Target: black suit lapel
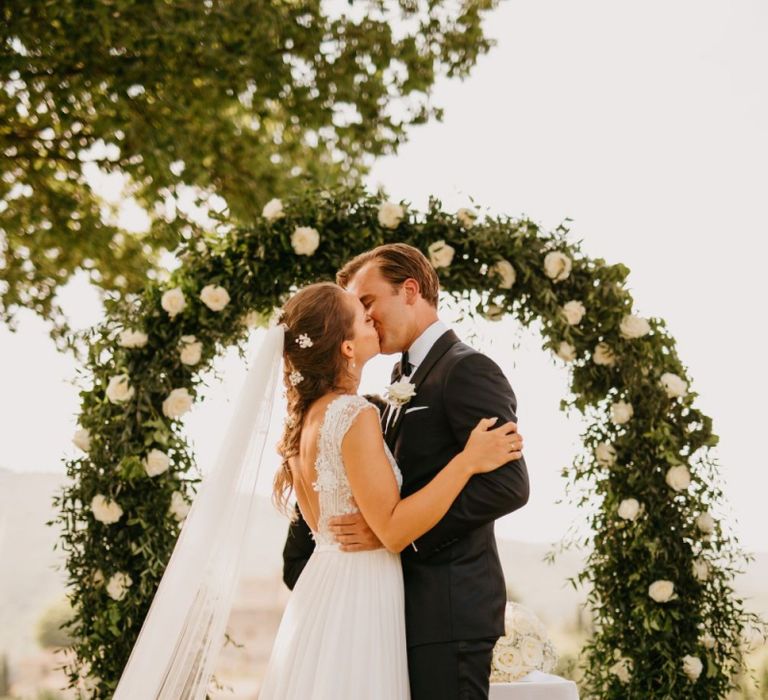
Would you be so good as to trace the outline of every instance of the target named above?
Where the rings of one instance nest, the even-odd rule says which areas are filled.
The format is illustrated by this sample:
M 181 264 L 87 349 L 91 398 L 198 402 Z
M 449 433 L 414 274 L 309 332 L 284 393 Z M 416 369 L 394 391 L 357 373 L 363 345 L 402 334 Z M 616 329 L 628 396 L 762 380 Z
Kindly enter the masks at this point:
M 454 331 L 449 329 L 442 335 L 438 339 L 434 344 L 421 364 L 420 364 L 410 380 L 414 384 L 417 395 L 420 386 L 438 361 L 455 343 L 459 342 L 459 338 Z M 390 447 L 390 449 L 394 449 L 395 441 L 404 417 L 407 406 L 406 404 L 401 409 L 386 434 L 386 440 Z

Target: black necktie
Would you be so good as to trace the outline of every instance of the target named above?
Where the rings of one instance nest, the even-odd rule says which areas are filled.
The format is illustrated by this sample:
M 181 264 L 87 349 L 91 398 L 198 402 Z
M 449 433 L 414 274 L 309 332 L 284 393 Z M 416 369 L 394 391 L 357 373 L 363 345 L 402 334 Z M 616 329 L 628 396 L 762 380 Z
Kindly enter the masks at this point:
M 410 376 L 412 369 L 412 365 L 409 361 L 408 354 L 407 350 L 402 353 L 400 362 L 399 371 L 401 376 Z

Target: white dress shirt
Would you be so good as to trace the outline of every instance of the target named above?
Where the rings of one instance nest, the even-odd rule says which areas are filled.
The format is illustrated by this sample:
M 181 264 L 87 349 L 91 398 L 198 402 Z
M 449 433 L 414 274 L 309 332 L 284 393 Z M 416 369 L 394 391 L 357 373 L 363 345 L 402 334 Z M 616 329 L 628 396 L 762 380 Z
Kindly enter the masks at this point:
M 435 343 L 448 329 L 447 325 L 438 319 L 425 329 L 422 333 L 411 345 L 408 349 L 408 362 L 412 365 L 411 378 L 419 366 L 424 360 Z

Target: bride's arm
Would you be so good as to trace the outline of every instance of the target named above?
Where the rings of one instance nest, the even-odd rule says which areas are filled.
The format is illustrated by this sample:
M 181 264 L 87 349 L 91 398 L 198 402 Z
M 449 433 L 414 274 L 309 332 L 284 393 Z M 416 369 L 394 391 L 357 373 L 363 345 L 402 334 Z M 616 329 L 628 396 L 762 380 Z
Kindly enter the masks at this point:
M 400 552 L 412 541 L 432 528 L 445 514 L 472 475 L 481 471 L 489 471 L 504 463 L 501 456 L 510 436 L 501 429 L 486 432 L 494 421 L 486 419 L 479 424 L 477 430 L 483 433 L 476 441 L 471 453 L 466 449 L 457 455 L 423 488 L 406 498 L 401 500 L 395 476 L 385 452 L 380 424 L 375 410 L 362 410 L 354 421 L 342 441 L 342 456 L 354 498 L 369 526 L 389 551 Z

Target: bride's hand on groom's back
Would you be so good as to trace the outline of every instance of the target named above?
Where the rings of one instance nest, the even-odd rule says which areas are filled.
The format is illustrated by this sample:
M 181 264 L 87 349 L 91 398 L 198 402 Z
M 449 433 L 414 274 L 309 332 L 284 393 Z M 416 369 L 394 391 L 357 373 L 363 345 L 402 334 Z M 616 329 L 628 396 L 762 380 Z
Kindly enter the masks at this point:
M 511 461 L 520 459 L 522 455 L 523 438 L 517 431 L 517 423 L 510 421 L 498 427 L 493 428 L 499 418 L 485 418 L 480 420 L 476 427 L 471 432 L 464 450 L 464 454 L 471 468 L 472 473 L 483 473 L 492 471 Z

